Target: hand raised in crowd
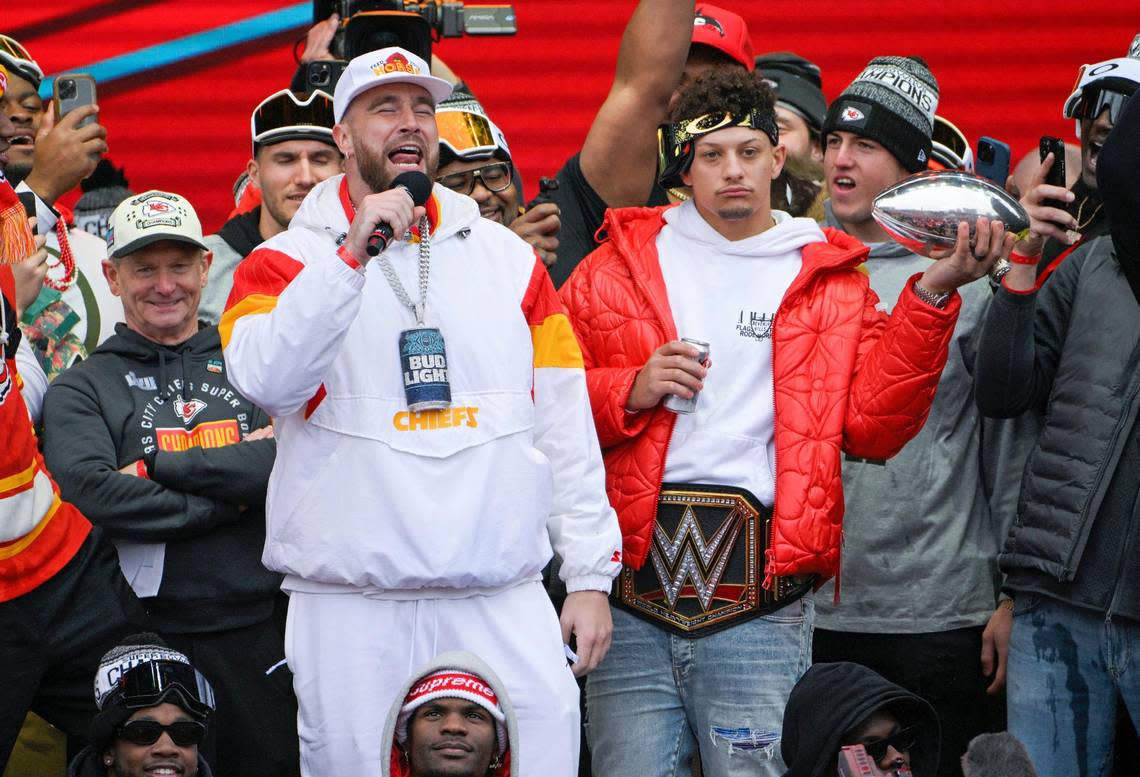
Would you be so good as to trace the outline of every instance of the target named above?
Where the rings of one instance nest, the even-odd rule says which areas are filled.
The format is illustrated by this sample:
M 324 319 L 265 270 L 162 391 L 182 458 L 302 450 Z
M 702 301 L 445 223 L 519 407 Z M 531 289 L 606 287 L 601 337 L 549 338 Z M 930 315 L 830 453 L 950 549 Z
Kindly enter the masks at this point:
M 21 316 L 28 307 L 34 303 L 39 294 L 46 275 L 48 254 L 46 247 L 46 238 L 38 234 L 35 238 L 36 250 L 26 258 L 12 267 L 15 278 L 17 314 Z M 28 220 L 34 224 L 34 218 Z
M 1027 192 L 1019 199 L 1030 218 L 1030 227 L 1027 236 L 1016 244 L 1015 249 L 1019 254 L 1026 256 L 1040 256 L 1045 239 L 1051 237 L 1067 244 L 1072 244 L 1076 239 L 1068 231 L 1075 229 L 1077 224 L 1076 220 L 1071 214 L 1055 206 L 1056 202 L 1072 202 L 1075 196 L 1071 191 L 1058 186 L 1052 186 L 1044 183 L 1047 175 L 1054 163 L 1054 156 L 1050 152 L 1043 161 L 1032 179 Z
M 51 109 L 45 112 L 41 128 L 36 138 L 33 167 L 26 180 L 29 187 L 44 201 L 51 204 L 93 172 L 103 154 L 107 152 L 106 129 L 96 121 L 80 128 L 79 122 L 100 112 L 97 105 L 86 105 L 74 109 L 56 123 Z
M 557 261 L 558 235 L 561 223 L 559 207 L 554 203 L 547 202 L 538 204 L 526 211 L 509 224 L 509 228 L 534 248 L 546 267 L 550 267 Z
M 368 239 L 379 223 L 387 223 L 392 229 L 393 239 L 398 239 L 427 212 L 423 206 L 416 206 L 406 189 L 400 187 L 365 196 L 359 204 L 343 245 L 362 265 L 371 259 L 368 255 L 366 249 Z
M 994 695 L 999 694 L 1005 685 L 1009 643 L 1013 624 L 1012 620 L 1013 616 L 1012 609 L 999 604 L 990 618 L 983 632 L 982 641 L 981 664 L 984 676 L 993 676 L 993 680 L 986 690 L 987 694 Z
M 577 677 L 584 676 L 597 667 L 608 652 L 612 638 L 613 623 L 607 595 L 601 591 L 584 590 L 569 593 L 563 605 L 560 620 L 563 642 L 570 645 L 571 634 L 575 637 L 578 662 L 573 665 L 572 672 Z
M 249 442 L 267 439 L 274 439 L 274 430 L 272 424 L 252 431 L 241 441 L 245 442 Z
M 304 50 L 300 58 L 300 64 L 305 65 L 311 62 L 334 59 L 330 47 L 338 27 L 340 19 L 338 14 L 334 13 L 326 20 L 313 25 L 309 30 L 306 39 Z
M 702 365 L 695 360 L 699 353 L 695 347 L 681 341 L 672 341 L 661 346 L 653 353 L 635 379 L 627 404 L 627 409 L 634 411 L 646 410 L 655 406 L 669 393 L 688 399 L 701 390 L 711 362 Z
M 970 232 L 968 222 L 959 222 L 956 246 L 952 250 L 934 251 L 930 257 L 936 260 L 926 271 L 918 281 L 922 288 L 934 293 L 949 292 L 986 275 L 999 258 L 1008 258 L 1016 240 L 1016 234 L 1006 232 L 1004 223 L 980 217 L 975 224 L 976 238 L 974 248 L 970 247 Z

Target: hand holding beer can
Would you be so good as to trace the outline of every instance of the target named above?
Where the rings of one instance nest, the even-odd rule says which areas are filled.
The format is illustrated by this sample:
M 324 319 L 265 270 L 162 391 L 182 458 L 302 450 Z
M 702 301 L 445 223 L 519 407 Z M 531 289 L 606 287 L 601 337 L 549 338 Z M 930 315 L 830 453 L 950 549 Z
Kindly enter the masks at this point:
M 675 413 L 687 414 L 695 412 L 699 392 L 695 392 L 691 398 L 684 398 L 674 394 L 670 394 L 663 400 L 663 407 Z M 698 351 L 695 361 L 704 366 L 706 365 L 710 354 L 710 347 L 708 343 L 687 337 L 681 338 L 681 342 L 694 346 Z

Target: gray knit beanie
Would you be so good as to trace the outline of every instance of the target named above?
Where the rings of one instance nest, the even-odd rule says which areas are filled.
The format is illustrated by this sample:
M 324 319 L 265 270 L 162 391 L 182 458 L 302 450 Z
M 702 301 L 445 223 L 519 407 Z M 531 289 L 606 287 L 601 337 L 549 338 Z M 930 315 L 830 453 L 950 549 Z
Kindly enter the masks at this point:
M 937 81 L 924 61 L 916 57 L 884 56 L 873 58 L 859 75 L 830 106 L 823 127 L 823 140 L 825 147 L 828 134 L 837 131 L 846 131 L 867 137 L 881 144 L 895 156 L 906 170 L 913 173 L 926 168 L 930 157 L 933 122 L 939 96 Z

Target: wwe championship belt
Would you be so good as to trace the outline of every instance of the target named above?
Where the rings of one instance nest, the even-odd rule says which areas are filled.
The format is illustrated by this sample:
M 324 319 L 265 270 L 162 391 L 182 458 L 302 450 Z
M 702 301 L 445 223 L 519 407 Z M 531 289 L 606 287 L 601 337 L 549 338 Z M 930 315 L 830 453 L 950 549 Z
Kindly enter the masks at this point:
M 638 571 L 625 566 L 615 582 L 615 604 L 642 618 L 683 636 L 702 637 L 757 616 L 771 613 L 799 599 L 812 588 L 814 577 L 776 577 L 771 592 L 762 588 L 765 554 L 771 538 L 771 510 L 761 505 L 749 491 L 737 488 L 696 484 L 663 484 L 659 497 L 651 549 L 646 563 Z

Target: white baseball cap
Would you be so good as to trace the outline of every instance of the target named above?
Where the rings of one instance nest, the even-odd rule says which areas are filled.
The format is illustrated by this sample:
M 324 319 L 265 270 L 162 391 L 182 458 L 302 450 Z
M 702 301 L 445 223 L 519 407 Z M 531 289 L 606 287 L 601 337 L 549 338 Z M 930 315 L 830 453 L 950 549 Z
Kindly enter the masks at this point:
M 150 190 L 121 202 L 112 213 L 107 238 L 109 258 L 120 258 L 159 240 L 169 240 L 191 244 L 205 250 L 209 250 L 204 241 L 200 220 L 189 202 L 177 194 L 155 190 Z
M 339 124 L 354 98 L 366 90 L 383 84 L 412 83 L 421 86 L 431 94 L 434 103 L 439 103 L 451 93 L 452 85 L 447 81 L 430 75 L 430 66 L 421 58 L 409 51 L 399 47 L 388 47 L 357 56 L 350 62 L 338 81 L 334 95 L 334 118 Z

